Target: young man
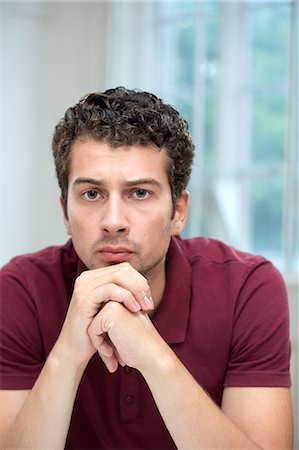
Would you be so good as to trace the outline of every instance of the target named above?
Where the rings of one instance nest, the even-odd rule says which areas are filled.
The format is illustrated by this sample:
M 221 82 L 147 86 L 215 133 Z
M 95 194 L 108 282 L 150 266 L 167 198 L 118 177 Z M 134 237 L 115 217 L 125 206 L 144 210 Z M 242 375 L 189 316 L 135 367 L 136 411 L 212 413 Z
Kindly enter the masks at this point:
M 290 394 L 288 305 L 284 284 L 277 270 L 266 259 L 243 253 L 213 239 L 197 238 L 182 240 L 179 236 L 187 218 L 188 196 L 186 189 L 190 174 L 194 148 L 185 122 L 174 109 L 151 94 L 116 88 L 101 94 L 89 94 L 68 111 L 55 129 L 53 148 L 66 229 L 72 239 L 63 246 L 51 247 L 36 253 L 15 258 L 3 268 L 1 278 L 1 339 L 0 448 L 61 449 L 123 449 L 292 448 L 292 419 Z

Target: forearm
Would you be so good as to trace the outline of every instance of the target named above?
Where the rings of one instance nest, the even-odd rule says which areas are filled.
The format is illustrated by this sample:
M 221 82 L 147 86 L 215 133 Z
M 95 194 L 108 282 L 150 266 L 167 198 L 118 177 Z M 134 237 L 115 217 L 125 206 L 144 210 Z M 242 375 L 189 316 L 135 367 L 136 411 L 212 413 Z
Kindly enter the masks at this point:
M 47 361 L 40 375 L 18 414 L 14 420 L 3 433 L 0 438 L 0 449 L 10 448 L 51 449 L 62 449 L 64 448 L 74 402 L 79 384 L 85 367 L 77 368 L 66 358 L 54 348 Z
M 237 448 L 255 449 L 259 448 L 219 409 L 199 385 L 159 334 L 145 313 L 132 313 L 120 305 L 114 302 L 110 302 L 101 310 L 92 323 L 88 331 L 90 338 L 97 349 L 97 338 L 104 333 L 108 333 L 110 339 L 117 350 L 117 354 L 125 364 L 135 368 L 141 372 L 153 395 L 155 402 L 168 429 L 178 449 Z
M 245 448 L 256 449 L 260 448 L 230 421 L 206 393 L 198 384 L 172 351 L 165 346 L 159 357 L 153 358 L 150 366 L 143 367 L 142 373 L 152 393 L 160 413 L 178 449 L 197 449 L 216 448 L 237 449 Z

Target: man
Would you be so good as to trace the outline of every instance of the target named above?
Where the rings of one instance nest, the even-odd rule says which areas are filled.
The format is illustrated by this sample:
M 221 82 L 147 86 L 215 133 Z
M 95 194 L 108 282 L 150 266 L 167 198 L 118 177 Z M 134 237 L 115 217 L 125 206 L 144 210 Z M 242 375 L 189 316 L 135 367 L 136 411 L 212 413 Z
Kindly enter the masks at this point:
M 264 448 L 292 448 L 292 418 L 290 397 L 288 307 L 284 284 L 277 270 L 265 259 L 241 252 L 215 240 L 204 238 L 182 240 L 179 236 L 186 221 L 189 195 L 186 189 L 190 174 L 194 148 L 185 122 L 174 109 L 151 94 L 117 88 L 101 94 L 89 94 L 68 111 L 55 129 L 53 148 L 66 230 L 72 239 L 63 246 L 51 247 L 36 253 L 15 258 L 3 268 L 1 294 L 1 384 L 0 403 L 1 448 L 151 449 Z

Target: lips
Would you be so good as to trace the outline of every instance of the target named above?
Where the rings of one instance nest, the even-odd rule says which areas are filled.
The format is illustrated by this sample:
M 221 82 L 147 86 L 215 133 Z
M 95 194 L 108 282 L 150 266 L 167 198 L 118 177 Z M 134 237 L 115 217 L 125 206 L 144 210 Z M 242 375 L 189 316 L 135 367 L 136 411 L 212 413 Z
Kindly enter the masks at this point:
M 107 246 L 98 250 L 98 251 L 103 259 L 108 262 L 118 262 L 127 261 L 133 253 L 129 248 L 121 246 Z

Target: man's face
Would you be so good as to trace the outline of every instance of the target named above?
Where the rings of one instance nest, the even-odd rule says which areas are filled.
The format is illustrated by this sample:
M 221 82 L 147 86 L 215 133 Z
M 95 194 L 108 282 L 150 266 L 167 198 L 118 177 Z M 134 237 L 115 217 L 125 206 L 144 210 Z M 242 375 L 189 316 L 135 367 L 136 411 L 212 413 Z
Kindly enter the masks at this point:
M 67 232 L 71 235 L 76 252 L 88 269 L 98 268 L 126 261 L 144 275 L 148 277 L 158 271 L 163 270 L 171 235 L 181 233 L 186 217 L 188 200 L 188 192 L 184 192 L 177 202 L 175 214 L 172 219 L 172 198 L 166 170 L 167 158 L 165 150 L 159 150 L 149 147 L 135 146 L 112 148 L 108 145 L 91 139 L 75 141 L 72 147 L 69 171 L 66 226 Z

